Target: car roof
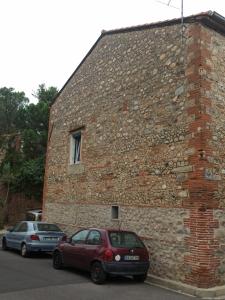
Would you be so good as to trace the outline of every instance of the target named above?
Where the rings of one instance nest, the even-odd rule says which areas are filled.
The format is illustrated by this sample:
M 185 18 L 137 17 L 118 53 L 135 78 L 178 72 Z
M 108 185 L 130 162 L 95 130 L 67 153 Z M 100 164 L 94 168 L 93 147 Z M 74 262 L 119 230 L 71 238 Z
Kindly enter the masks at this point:
M 120 229 L 112 228 L 101 228 L 92 227 L 88 228 L 84 228 L 80 230 L 96 230 L 104 232 L 127 232 L 134 233 L 133 231 Z

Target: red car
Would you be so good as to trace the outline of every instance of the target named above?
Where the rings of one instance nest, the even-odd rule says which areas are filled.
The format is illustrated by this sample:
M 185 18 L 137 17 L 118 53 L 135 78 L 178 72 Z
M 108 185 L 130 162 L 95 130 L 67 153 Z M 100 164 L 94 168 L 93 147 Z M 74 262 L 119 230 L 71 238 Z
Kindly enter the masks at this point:
M 79 230 L 66 242 L 60 242 L 53 253 L 53 267 L 56 269 L 60 269 L 65 266 L 69 266 L 80 269 L 90 271 L 92 281 L 97 284 L 103 283 L 106 279 L 108 275 L 117 275 L 132 276 L 137 281 L 142 282 L 146 279 L 149 266 L 149 257 L 148 252 L 145 246 L 138 236 L 134 232 L 119 230 L 110 230 L 94 228 Z

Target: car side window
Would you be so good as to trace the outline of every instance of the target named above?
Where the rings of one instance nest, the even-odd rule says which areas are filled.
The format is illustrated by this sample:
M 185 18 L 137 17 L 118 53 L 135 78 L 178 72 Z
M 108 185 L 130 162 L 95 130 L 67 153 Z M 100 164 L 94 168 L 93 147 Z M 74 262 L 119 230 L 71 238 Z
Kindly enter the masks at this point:
M 80 231 L 74 235 L 72 236 L 71 240 L 72 244 L 84 244 L 89 231 L 90 230 L 83 230 L 81 231 Z
M 90 232 L 87 239 L 86 243 L 90 245 L 100 245 L 102 241 L 101 239 L 101 235 L 99 231 L 95 230 L 94 230 L 90 231 Z
M 17 232 L 18 228 L 20 227 L 21 223 L 17 223 L 12 229 L 10 227 L 10 232 Z
M 28 229 L 27 223 L 22 223 L 13 231 L 18 232 L 27 232 L 27 228 Z

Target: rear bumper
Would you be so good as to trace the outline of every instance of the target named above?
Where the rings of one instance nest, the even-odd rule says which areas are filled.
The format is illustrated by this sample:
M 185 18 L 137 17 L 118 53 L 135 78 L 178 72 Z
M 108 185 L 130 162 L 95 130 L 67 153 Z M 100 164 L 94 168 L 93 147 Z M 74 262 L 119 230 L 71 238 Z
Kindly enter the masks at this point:
M 126 276 L 131 275 L 137 275 L 146 274 L 148 271 L 149 266 L 149 262 L 104 262 L 102 263 L 104 271 L 109 274 L 116 275 L 122 275 Z
M 39 243 L 41 244 L 27 244 L 28 251 L 31 252 L 51 252 L 55 249 L 56 245 L 57 244 L 45 244 Z

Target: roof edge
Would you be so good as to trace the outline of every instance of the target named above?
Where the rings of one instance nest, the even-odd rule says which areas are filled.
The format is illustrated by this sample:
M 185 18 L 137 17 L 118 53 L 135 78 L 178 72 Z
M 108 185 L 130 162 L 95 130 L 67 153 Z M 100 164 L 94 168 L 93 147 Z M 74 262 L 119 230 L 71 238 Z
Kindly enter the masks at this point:
M 106 31 L 107 30 L 102 30 L 101 34 L 94 44 L 85 56 L 66 82 L 52 101 L 51 106 L 53 105 L 64 89 L 65 87 L 84 62 L 94 49 L 103 36 L 107 36 L 105 35 L 110 35 L 135 31 L 139 31 L 152 28 L 160 28 L 160 27 L 176 25 L 181 23 L 181 18 L 172 19 L 163 21 L 141 25 L 123 28 L 118 29 L 114 29 Z M 198 22 L 224 35 L 225 35 L 225 18 L 221 15 L 214 11 L 203 12 L 195 15 L 188 16 L 183 18 L 183 23 L 193 23 Z
M 197 14 L 189 16 L 183 18 L 183 22 L 185 23 L 189 23 L 200 22 L 210 27 L 212 26 L 209 25 L 212 23 L 215 25 L 211 27 L 218 32 L 219 31 L 225 34 L 225 18 L 221 15 L 214 11 L 206 11 L 208 12 L 204 12 Z M 102 35 L 107 35 L 112 34 L 123 33 L 133 31 L 138 31 L 146 29 L 155 28 L 174 25 L 179 24 L 181 24 L 181 18 L 174 18 L 176 19 L 171 19 L 152 23 L 135 26 L 117 29 L 114 29 L 106 31 L 102 31 Z M 214 20 L 211 23 L 210 20 Z
M 91 53 L 94 49 L 103 35 L 103 30 L 102 33 L 93 45 L 85 56 L 75 70 L 68 79 L 56 95 L 53 100 L 51 104 L 50 103 L 50 107 L 54 104 L 56 100 L 60 95 L 64 89 L 65 87 L 73 76 L 78 70 L 81 66 L 83 63 Z

